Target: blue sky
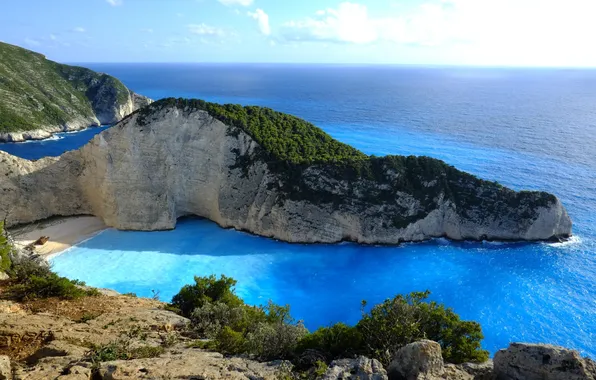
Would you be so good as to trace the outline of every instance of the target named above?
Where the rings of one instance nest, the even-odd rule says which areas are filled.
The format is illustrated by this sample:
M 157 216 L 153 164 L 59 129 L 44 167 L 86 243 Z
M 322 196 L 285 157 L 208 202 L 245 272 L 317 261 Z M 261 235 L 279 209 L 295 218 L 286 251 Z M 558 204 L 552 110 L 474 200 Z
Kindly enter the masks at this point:
M 51 59 L 63 62 L 265 62 L 430 64 L 512 66 L 596 66 L 596 51 L 593 47 L 593 39 L 596 34 L 596 0 L 306 0 L 3 0 L 0 16 L 0 40 L 44 53 Z

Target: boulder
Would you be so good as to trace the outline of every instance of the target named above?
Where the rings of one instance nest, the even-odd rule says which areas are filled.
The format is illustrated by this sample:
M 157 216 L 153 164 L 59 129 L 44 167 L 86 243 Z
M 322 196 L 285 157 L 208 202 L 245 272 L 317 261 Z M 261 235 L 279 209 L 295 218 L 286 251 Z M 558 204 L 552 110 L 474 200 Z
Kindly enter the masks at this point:
M 4 355 L 0 356 L 0 380 L 8 380 L 12 379 L 12 375 L 10 359 L 8 356 Z
M 37 246 L 41 246 L 48 242 L 49 241 L 49 237 L 47 236 L 42 236 L 36 240 L 33 244 L 33 245 Z
M 582 358 L 578 352 L 560 347 L 550 345 L 517 343 L 512 343 L 509 348 L 498 351 L 494 358 L 494 370 L 498 380 L 596 380 L 596 363 L 588 358 Z
M 388 379 L 387 373 L 379 361 L 375 359 L 371 359 L 364 357 L 359 357 L 355 359 L 342 359 L 333 361 L 323 376 L 321 380 L 384 380 Z
M 441 378 L 444 373 L 444 365 L 440 345 L 436 342 L 428 340 L 423 340 L 409 344 L 398 350 L 388 368 L 389 379 L 404 380 L 429 380 Z

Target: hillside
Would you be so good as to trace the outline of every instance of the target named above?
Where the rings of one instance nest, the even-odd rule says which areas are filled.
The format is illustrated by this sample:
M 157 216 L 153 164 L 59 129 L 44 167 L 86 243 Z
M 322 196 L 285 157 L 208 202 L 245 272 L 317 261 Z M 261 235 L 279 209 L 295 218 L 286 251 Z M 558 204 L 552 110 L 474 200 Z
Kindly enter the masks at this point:
M 198 100 L 164 99 L 134 113 L 115 126 L 103 132 L 82 148 L 59 157 L 32 162 L 0 153 L 0 189 L 5 195 L 0 201 L 0 211 L 5 210 L 9 225 L 27 223 L 57 215 L 96 215 L 109 226 L 125 230 L 161 230 L 175 228 L 177 218 L 187 215 L 206 217 L 220 225 L 290 242 L 313 243 L 331 243 L 345 240 L 371 244 L 392 244 L 443 237 L 459 240 L 544 240 L 564 238 L 571 235 L 571 221 L 564 207 L 554 195 L 542 192 L 515 191 L 458 170 L 442 161 L 426 157 L 402 156 L 370 157 L 347 145 L 335 140 L 315 126 L 301 119 L 265 108 L 213 104 Z
M 109 75 L 97 73 L 89 69 L 61 64 L 46 59 L 43 55 L 15 46 L 0 42 L 0 141 L 16 141 L 49 137 L 52 132 L 81 129 L 93 125 L 116 123 L 130 113 L 142 106 L 151 103 L 149 99 L 134 93 L 128 89 L 117 79 Z

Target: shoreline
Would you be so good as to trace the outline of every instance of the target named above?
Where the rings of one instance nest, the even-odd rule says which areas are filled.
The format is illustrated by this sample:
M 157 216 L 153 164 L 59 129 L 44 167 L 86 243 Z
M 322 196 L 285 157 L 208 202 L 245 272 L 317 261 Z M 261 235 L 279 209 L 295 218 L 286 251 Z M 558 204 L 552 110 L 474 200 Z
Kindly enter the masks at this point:
M 48 127 L 25 131 L 11 132 L 0 133 L 0 143 L 4 143 L 8 144 L 13 143 L 25 143 L 31 141 L 41 141 L 51 139 L 55 134 L 62 133 L 71 133 L 83 131 L 92 128 L 101 127 L 102 125 L 91 124 L 87 126 L 81 126 L 75 125 L 74 127 L 62 126 Z
M 75 245 L 95 236 L 108 228 L 99 218 L 92 216 L 76 216 L 72 217 L 66 217 L 54 218 L 8 230 L 12 236 L 17 247 L 23 249 L 34 242 L 39 238 L 43 236 L 49 237 L 49 240 L 43 245 L 35 247 L 34 253 L 46 259 L 61 253 Z

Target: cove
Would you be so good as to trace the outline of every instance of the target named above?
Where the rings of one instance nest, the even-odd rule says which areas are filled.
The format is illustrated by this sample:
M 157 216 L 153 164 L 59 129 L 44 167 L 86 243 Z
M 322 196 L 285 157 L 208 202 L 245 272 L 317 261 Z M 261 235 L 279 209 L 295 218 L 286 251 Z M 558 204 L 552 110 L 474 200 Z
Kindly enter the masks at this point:
M 148 297 L 158 293 L 161 300 L 168 301 L 185 284 L 191 282 L 194 275 L 225 274 L 238 280 L 237 293 L 249 304 L 264 304 L 270 299 L 277 303 L 290 304 L 295 317 L 304 321 L 310 330 L 341 321 L 353 324 L 360 318 L 360 300 L 376 303 L 396 294 L 428 289 L 432 292 L 431 298 L 451 306 L 464 318 L 479 321 L 485 333 L 484 347 L 492 353 L 513 341 L 548 342 L 591 346 L 590 335 L 578 336 L 570 329 L 559 329 L 552 326 L 568 326 L 575 321 L 587 320 L 591 312 L 582 308 L 581 301 L 566 296 L 574 291 L 574 283 L 565 283 L 566 250 L 574 244 L 474 243 L 467 242 L 455 243 L 440 239 L 424 243 L 389 247 L 364 246 L 348 243 L 329 245 L 306 245 L 290 244 L 221 228 L 209 221 L 201 219 L 182 219 L 174 231 L 154 232 L 128 232 L 109 229 L 52 259 L 53 269 L 62 275 L 82 280 L 93 286 L 104 287 Z

